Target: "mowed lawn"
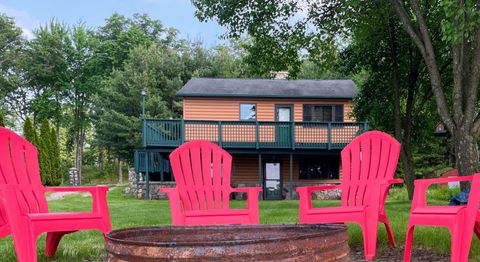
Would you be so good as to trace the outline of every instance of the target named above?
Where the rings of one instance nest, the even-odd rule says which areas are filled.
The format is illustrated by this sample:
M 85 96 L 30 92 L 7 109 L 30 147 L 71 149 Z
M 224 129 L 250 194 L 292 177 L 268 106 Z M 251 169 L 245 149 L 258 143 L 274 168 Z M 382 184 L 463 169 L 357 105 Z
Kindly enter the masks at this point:
M 121 192 L 122 188 L 115 188 L 108 193 L 108 198 L 112 225 L 114 229 L 129 227 L 164 225 L 170 224 L 169 202 L 155 200 L 149 201 L 136 199 L 130 196 L 124 196 Z M 103 261 L 104 255 L 103 237 L 99 231 L 83 231 L 67 235 L 62 240 L 56 255 L 53 259 L 48 259 L 44 256 L 45 234 L 38 240 L 37 247 L 39 261 Z M 298 201 L 260 201 L 260 223 L 267 224 L 298 223 Z M 450 238 L 447 228 L 417 227 L 413 246 L 423 246 L 429 248 L 433 252 L 448 253 L 450 248 Z M 386 206 L 387 214 L 390 219 L 397 243 L 403 247 L 410 206 L 410 202 L 388 199 Z M 50 211 L 84 211 L 89 210 L 91 203 L 90 198 L 83 197 L 78 195 L 70 195 L 63 199 L 49 202 Z M 15 261 L 16 259 L 11 236 L 0 240 L 0 261 Z M 349 224 L 350 245 L 362 245 L 361 230 L 357 225 Z M 480 261 L 480 245 L 478 240 L 474 238 L 470 255 L 470 261 Z M 389 248 L 386 234 L 382 225 L 379 230 L 378 249 Z M 340 201 L 315 201 L 314 206 L 333 206 L 338 205 Z M 240 207 L 245 205 L 245 201 L 232 201 L 232 207 Z M 445 201 L 434 201 L 433 204 L 445 204 Z M 381 256 L 377 260 L 382 261 Z

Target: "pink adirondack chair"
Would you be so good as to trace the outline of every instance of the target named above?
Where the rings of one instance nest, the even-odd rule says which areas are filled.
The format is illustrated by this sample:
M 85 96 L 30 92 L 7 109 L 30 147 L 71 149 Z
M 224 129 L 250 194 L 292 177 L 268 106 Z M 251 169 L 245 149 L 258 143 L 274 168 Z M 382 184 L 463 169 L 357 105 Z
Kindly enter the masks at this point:
M 480 240 L 480 212 L 479 208 L 480 200 L 480 174 L 476 174 L 471 176 L 415 180 L 415 187 L 413 202 L 407 232 L 405 250 L 404 261 L 410 261 L 411 249 L 413 237 L 414 229 L 416 225 L 429 226 L 440 226 L 448 228 L 452 237 L 451 246 L 451 262 L 466 262 L 468 259 L 473 231 Z M 427 206 L 426 197 L 426 191 L 430 185 L 457 181 L 472 181 L 468 203 L 466 206 Z
M 0 205 L 0 238 L 11 234 L 13 239 L 18 261 L 29 262 L 37 261 L 36 240 L 43 233 L 47 233 L 46 242 L 46 256 L 53 257 L 63 235 L 80 230 L 87 230 L 96 229 L 102 231 L 104 235 L 111 230 L 110 222 L 106 197 L 107 187 L 98 186 L 92 187 L 43 187 L 40 178 L 36 147 L 8 129 L 0 128 L 0 196 L 2 201 Z M 92 196 L 92 212 L 86 212 L 52 213 L 48 211 L 48 206 L 45 196 L 45 192 L 68 192 L 66 191 L 83 192 L 90 192 Z
M 261 187 L 238 188 L 232 188 L 230 184 L 231 174 L 231 165 L 232 159 L 231 155 L 220 147 L 208 141 L 197 141 L 188 142 L 182 145 L 170 154 L 170 161 L 173 171 L 176 183 L 176 188 L 165 188 L 160 190 L 167 193 L 170 200 L 171 216 L 173 225 L 204 225 L 227 224 L 259 224 L 258 197 Z M 248 197 L 246 209 L 230 209 L 229 204 L 230 194 L 233 192 L 246 192 Z
M 397 164 L 401 145 L 389 135 L 378 131 L 369 131 L 357 137 L 341 151 L 342 165 L 342 185 L 296 187 L 300 200 L 300 223 L 332 223 L 355 222 L 361 226 L 363 234 L 365 258 L 369 260 L 375 259 L 378 227 L 379 222 L 384 223 L 391 246 L 395 247 L 394 236 L 384 209 L 384 205 L 390 185 L 396 183 L 402 183 L 403 179 L 393 179 Z M 334 189 L 341 189 L 341 207 L 313 208 L 311 201 L 311 192 L 318 190 L 331 190 Z

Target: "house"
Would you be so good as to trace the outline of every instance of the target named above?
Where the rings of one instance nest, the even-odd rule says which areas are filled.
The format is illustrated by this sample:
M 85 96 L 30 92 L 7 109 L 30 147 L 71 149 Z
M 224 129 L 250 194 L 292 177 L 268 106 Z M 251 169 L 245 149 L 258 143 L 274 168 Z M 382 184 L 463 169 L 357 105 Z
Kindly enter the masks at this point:
M 135 151 L 135 164 L 137 172 L 148 174 L 145 183 L 156 183 L 156 181 L 171 181 L 173 177 L 168 166 L 168 154 L 184 142 L 192 140 L 209 140 L 219 144 L 233 156 L 232 175 L 233 186 L 263 186 L 263 199 L 291 199 L 295 197 L 295 187 L 301 185 L 337 183 L 341 175 L 340 164 L 340 151 L 355 137 L 368 129 L 367 122 L 356 122 L 352 115 L 352 100 L 357 92 L 357 87 L 352 80 L 286 80 L 193 78 L 178 91 L 177 96 L 183 97 L 183 118 L 178 120 L 148 119 L 143 120 L 143 148 Z

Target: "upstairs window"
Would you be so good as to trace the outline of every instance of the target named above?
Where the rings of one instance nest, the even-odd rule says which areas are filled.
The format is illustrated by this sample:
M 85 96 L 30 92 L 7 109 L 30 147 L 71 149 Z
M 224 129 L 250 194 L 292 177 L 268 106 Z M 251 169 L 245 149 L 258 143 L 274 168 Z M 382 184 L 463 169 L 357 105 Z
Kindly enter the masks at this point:
M 240 120 L 256 120 L 256 104 L 250 103 L 244 103 L 240 104 Z
M 344 109 L 343 105 L 318 105 L 305 104 L 303 107 L 303 121 L 326 122 L 343 122 L 344 118 Z

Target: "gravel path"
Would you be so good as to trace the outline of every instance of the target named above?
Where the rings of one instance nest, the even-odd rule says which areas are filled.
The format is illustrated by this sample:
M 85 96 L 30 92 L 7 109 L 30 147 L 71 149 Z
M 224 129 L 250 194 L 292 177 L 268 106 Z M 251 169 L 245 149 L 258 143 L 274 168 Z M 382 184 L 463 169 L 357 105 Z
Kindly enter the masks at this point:
M 47 201 L 59 200 L 64 198 L 65 196 L 70 195 L 80 194 L 82 197 L 86 197 L 90 196 L 90 193 L 86 192 L 56 192 L 52 193 L 46 197 Z
M 80 195 L 83 197 L 89 197 L 92 195 L 88 192 L 55 192 L 50 194 L 46 197 L 47 201 L 51 201 L 63 199 L 65 196 L 70 195 L 76 195 L 74 194 Z M 112 190 L 114 189 L 118 186 L 114 186 L 109 189 Z

